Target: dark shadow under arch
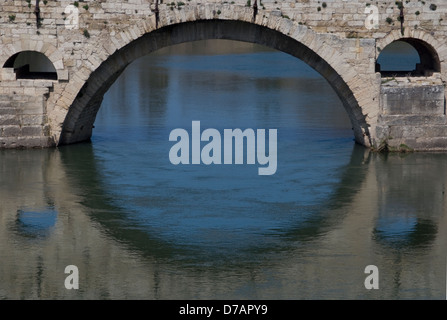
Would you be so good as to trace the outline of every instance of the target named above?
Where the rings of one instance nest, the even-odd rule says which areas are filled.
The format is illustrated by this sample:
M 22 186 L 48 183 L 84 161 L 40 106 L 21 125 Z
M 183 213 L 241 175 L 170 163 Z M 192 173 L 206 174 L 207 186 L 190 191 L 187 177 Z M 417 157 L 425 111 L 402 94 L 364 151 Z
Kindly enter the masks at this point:
M 50 60 L 42 53 L 35 51 L 22 51 L 15 54 L 8 59 L 3 66 L 5 68 L 13 68 L 16 75 L 16 79 L 40 79 L 57 80 L 57 72 L 54 66 Z
M 167 26 L 146 34 L 130 43 L 114 53 L 95 70 L 81 89 L 69 110 L 65 119 L 59 141 L 60 145 L 86 141 L 91 138 L 93 125 L 104 95 L 117 78 L 131 62 L 158 49 L 180 43 L 211 39 L 223 39 L 255 43 L 278 50 L 298 58 L 320 73 L 330 84 L 341 100 L 351 121 L 354 132 L 355 140 L 362 145 L 370 145 L 369 136 L 369 129 L 361 109 L 351 90 L 342 78 L 329 63 L 324 60 L 315 52 L 303 44 L 277 31 L 261 26 L 247 22 L 228 20 L 199 20 L 201 21 L 188 22 Z
M 392 71 L 388 70 L 382 72 L 380 64 L 376 63 L 376 72 L 381 72 L 382 76 L 408 76 L 408 75 L 417 77 L 418 76 L 430 76 L 434 74 L 432 73 L 437 73 L 441 72 L 441 64 L 439 56 L 435 49 L 428 43 L 422 40 L 414 38 L 402 38 L 392 42 L 386 47 L 381 51 L 383 52 L 389 46 L 401 42 L 405 43 L 409 45 L 414 48 L 419 56 L 420 62 L 416 65 L 414 70 L 410 70 L 402 71 L 398 70 Z M 377 60 L 379 59 L 382 54 L 380 54 Z

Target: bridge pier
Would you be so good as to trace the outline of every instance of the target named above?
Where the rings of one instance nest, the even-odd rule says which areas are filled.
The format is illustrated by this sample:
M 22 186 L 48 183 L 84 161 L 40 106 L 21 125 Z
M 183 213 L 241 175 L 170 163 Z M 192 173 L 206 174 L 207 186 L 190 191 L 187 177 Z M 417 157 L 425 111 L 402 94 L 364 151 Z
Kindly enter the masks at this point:
M 50 135 L 50 128 L 47 117 L 46 107 L 48 96 L 53 87 L 53 81 L 47 80 L 36 80 L 26 79 L 16 80 L 13 70 L 2 68 L 1 73 L 0 100 L 0 148 L 19 148 L 42 147 L 51 147 L 56 145 Z
M 380 97 L 380 113 L 376 130 L 379 143 L 378 148 L 387 148 L 391 151 L 408 151 L 412 150 L 421 151 L 440 151 L 447 150 L 447 121 L 445 113 L 445 84 L 442 82 L 440 74 L 435 74 L 430 77 L 394 77 L 382 78 Z

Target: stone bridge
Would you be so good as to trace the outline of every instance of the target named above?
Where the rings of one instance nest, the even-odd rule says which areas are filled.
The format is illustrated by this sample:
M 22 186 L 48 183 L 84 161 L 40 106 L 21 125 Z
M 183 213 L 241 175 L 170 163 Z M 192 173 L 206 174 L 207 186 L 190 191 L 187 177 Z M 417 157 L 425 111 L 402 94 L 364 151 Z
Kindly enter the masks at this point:
M 447 150 L 447 128 L 445 104 L 445 82 L 447 78 L 447 4 L 446 0 L 369 1 L 328 0 L 324 1 L 306 0 L 236 0 L 232 1 L 204 0 L 190 0 L 171 2 L 160 0 L 98 0 L 94 1 L 14 0 L 2 0 L 0 9 L 0 148 L 47 147 L 90 140 L 95 119 L 105 93 L 125 68 L 134 60 L 163 47 L 179 43 L 207 39 L 229 39 L 255 43 L 279 50 L 299 58 L 319 72 L 331 85 L 343 103 L 351 120 L 355 141 L 370 148 L 409 149 L 424 151 Z M 381 71 L 377 61 L 382 50 L 395 41 L 403 41 L 413 46 L 419 54 L 420 62 L 414 71 L 404 74 L 387 74 Z M 37 60 L 47 67 L 41 70 L 35 65 Z

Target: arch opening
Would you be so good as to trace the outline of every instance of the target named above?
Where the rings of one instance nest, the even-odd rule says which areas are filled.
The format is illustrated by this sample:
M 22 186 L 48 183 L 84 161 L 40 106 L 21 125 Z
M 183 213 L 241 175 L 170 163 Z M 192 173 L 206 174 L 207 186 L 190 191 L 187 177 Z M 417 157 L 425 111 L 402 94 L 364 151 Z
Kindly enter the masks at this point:
M 340 74 L 326 61 L 314 51 L 302 43 L 278 31 L 247 22 L 231 20 L 200 20 L 170 25 L 146 34 L 128 44 L 113 54 L 94 71 L 79 92 L 68 112 L 62 127 L 59 144 L 68 144 L 90 140 L 95 119 L 102 102 L 104 95 L 119 76 L 130 63 L 143 56 L 162 48 L 177 44 L 194 41 L 214 39 L 222 39 L 240 41 L 258 44 L 289 54 L 301 60 L 318 72 L 325 78 L 334 90 L 344 106 L 350 119 L 356 142 L 363 145 L 372 145 L 366 118 L 353 93 Z
M 16 79 L 36 79 L 53 80 L 57 80 L 57 72 L 54 66 L 50 60 L 42 53 L 35 51 L 22 51 L 15 54 L 8 59 L 3 66 L 3 68 L 13 68 L 16 75 Z
M 429 44 L 421 40 L 412 38 L 403 38 L 392 42 L 381 51 L 376 62 L 376 72 L 380 72 L 382 77 L 408 77 L 406 76 L 417 77 L 430 76 L 441 71 L 440 60 L 436 50 Z

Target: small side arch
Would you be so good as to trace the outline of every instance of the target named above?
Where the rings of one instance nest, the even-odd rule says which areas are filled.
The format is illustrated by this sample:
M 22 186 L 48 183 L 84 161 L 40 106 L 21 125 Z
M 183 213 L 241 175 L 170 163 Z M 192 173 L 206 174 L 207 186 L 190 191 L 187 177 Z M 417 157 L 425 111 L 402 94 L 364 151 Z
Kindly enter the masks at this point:
M 57 70 L 49 58 L 42 53 L 35 51 L 23 51 L 16 53 L 6 60 L 2 68 L 13 68 L 16 75 L 16 79 L 39 79 L 58 80 Z
M 430 76 L 436 73 L 441 73 L 441 61 L 436 48 L 430 43 L 424 40 L 412 36 L 396 37 L 392 34 L 390 36 L 377 43 L 377 49 L 376 62 L 378 61 L 383 51 L 392 44 L 403 43 L 410 45 L 418 54 L 420 61 L 415 67 L 414 69 L 404 73 L 394 72 L 393 76 L 405 76 L 411 73 L 411 76 Z M 384 73 L 379 63 L 376 63 L 376 72 L 381 72 L 383 76 L 387 76 L 390 71 Z

